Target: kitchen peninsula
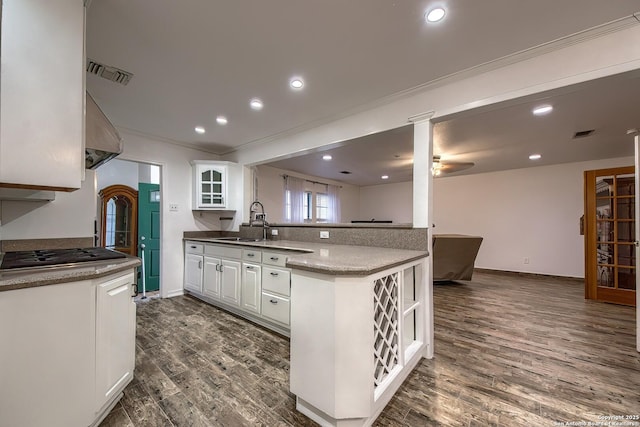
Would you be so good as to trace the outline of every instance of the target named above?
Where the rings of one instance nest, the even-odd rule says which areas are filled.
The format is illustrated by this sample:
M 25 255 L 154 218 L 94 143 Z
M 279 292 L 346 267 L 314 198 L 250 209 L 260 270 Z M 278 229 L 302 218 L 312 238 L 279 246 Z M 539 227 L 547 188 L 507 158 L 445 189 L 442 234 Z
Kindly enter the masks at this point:
M 141 264 L 139 258 L 127 256 L 119 259 L 0 271 L 0 384 L 0 426 L 97 426 L 120 398 L 123 390 L 132 379 L 135 362 L 135 343 L 136 311 L 132 297 L 136 267 Z
M 431 310 L 432 291 L 427 280 L 427 251 L 367 246 L 338 245 L 321 243 L 284 240 L 275 241 L 233 237 L 219 238 L 185 238 L 185 290 L 195 296 L 290 337 L 291 354 L 290 369 L 290 389 L 297 399 L 297 409 L 321 425 L 332 426 L 367 426 L 373 422 L 401 384 L 422 357 L 431 357 L 433 350 L 433 314 Z

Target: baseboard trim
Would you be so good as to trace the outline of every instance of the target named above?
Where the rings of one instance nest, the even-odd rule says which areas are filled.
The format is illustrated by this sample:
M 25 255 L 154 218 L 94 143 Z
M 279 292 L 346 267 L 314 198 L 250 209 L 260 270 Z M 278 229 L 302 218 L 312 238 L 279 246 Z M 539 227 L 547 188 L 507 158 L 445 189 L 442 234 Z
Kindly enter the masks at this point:
M 474 268 L 474 273 L 483 273 L 503 275 L 510 276 L 525 277 L 534 278 L 550 278 L 559 280 L 576 281 L 584 281 L 584 277 L 564 276 L 552 275 L 539 273 L 521 272 L 504 270 L 500 270 L 480 268 Z

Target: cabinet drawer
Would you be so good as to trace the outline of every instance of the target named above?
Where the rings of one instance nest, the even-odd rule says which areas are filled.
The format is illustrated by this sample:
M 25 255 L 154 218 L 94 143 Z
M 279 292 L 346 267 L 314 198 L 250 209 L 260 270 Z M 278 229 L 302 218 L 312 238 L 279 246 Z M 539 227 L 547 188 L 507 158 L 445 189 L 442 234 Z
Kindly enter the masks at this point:
M 271 252 L 263 251 L 263 263 L 265 264 L 278 266 L 285 267 L 287 258 L 285 254 L 275 252 Z
M 244 249 L 242 255 L 242 259 L 246 261 L 256 262 L 257 263 L 261 263 L 262 256 L 262 252 L 258 250 L 250 250 Z
M 242 257 L 242 249 L 234 247 L 221 245 L 205 245 L 204 252 L 206 255 L 210 255 L 228 258 L 232 258 L 241 259 Z
M 262 290 L 273 292 L 283 295 L 288 296 L 290 295 L 290 271 L 271 267 L 264 265 L 262 273 Z
M 185 244 L 186 249 L 186 253 L 199 254 L 203 254 L 204 250 L 204 244 L 191 241 L 186 241 Z
M 289 325 L 290 321 L 290 301 L 288 298 L 284 298 L 266 293 L 262 292 L 262 314 L 265 318 L 284 324 Z

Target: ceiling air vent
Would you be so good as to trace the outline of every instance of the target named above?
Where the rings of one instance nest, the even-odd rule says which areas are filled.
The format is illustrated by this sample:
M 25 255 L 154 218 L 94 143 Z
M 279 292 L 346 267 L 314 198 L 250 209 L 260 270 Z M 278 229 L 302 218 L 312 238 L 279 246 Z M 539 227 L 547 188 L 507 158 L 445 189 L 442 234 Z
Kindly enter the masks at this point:
M 87 66 L 86 71 L 90 73 L 106 79 L 123 85 L 127 85 L 133 76 L 133 74 L 129 72 L 114 67 L 101 64 L 91 59 L 87 59 Z
M 590 129 L 592 130 L 587 130 L 575 132 L 574 136 L 573 137 L 574 139 L 587 137 L 588 136 L 592 135 L 595 131 L 594 129 Z

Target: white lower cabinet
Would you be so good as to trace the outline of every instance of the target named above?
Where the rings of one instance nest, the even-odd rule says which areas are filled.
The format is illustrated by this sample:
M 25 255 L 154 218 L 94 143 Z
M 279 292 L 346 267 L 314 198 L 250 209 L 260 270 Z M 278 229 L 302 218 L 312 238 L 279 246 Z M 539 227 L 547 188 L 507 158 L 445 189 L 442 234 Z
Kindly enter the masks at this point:
M 201 243 L 187 241 L 185 247 L 184 288 L 190 291 L 199 293 L 203 293 L 203 283 L 204 245 Z
M 270 251 L 263 251 L 257 248 L 247 247 L 243 249 L 233 245 L 203 243 L 195 241 L 185 241 L 185 277 L 184 288 L 193 295 L 210 303 L 233 312 L 288 336 L 289 331 L 291 270 L 286 268 L 286 254 Z
M 236 306 L 240 306 L 241 285 L 240 287 L 241 279 L 241 263 L 238 261 L 222 259 L 220 267 L 221 297 L 222 301 L 228 304 Z
M 266 318 L 286 325 L 290 325 L 290 300 L 287 298 L 263 292 L 262 295 L 262 315 Z
M 133 377 L 135 362 L 135 305 L 132 299 L 135 267 L 104 277 L 0 292 L 0 426 L 45 426 L 50 427 L 97 426 L 121 396 L 123 390 Z
M 203 270 L 203 294 L 212 298 L 220 299 L 221 295 L 221 281 L 219 269 L 222 262 L 220 258 L 205 256 L 203 260 L 204 267 Z M 186 287 L 186 281 L 185 283 L 185 289 Z
M 96 307 L 96 379 L 97 407 L 101 408 L 109 404 L 112 400 L 132 378 L 135 365 L 136 305 L 131 297 L 131 289 L 134 282 L 133 273 L 125 276 L 112 278 L 97 284 Z
M 242 277 L 241 308 L 248 311 L 260 314 L 261 278 L 261 266 L 257 264 L 243 263 L 242 270 Z

